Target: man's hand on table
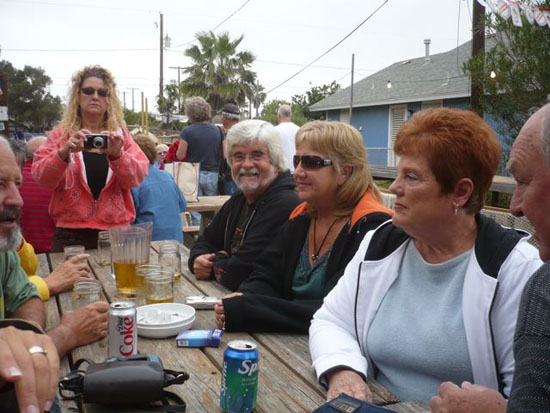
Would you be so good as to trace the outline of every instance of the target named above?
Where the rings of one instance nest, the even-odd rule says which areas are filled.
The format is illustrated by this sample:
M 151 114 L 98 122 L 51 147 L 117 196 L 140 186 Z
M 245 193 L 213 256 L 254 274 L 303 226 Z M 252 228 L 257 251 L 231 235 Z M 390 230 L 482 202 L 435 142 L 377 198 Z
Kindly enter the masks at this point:
M 64 313 L 58 326 L 48 332 L 48 334 L 54 341 L 61 357 L 75 348 L 89 344 L 99 340 L 103 338 L 107 335 L 108 303 L 104 302 L 96 302 L 74 311 Z
M 196 278 L 200 280 L 205 280 L 211 278 L 213 270 L 214 261 L 215 257 L 215 252 L 210 254 L 204 254 L 199 256 L 194 260 L 193 267 L 193 272 Z
M 226 328 L 225 327 L 225 318 L 223 302 L 221 300 L 215 304 L 214 308 L 216 323 L 217 328 L 222 329 Z M 239 292 L 233 292 L 223 297 L 223 299 L 226 299 L 243 295 L 243 293 Z
M 338 370 L 329 374 L 328 381 L 329 388 L 327 394 L 327 402 L 337 397 L 340 393 L 344 393 L 355 398 L 369 402 L 372 402 L 372 397 L 370 389 L 361 376 L 353 371 L 344 369 L 342 370 Z
M 8 382 L 13 382 L 20 412 L 41 412 L 50 409 L 54 400 L 60 373 L 58 353 L 53 341 L 46 335 L 17 329 L 13 327 L 0 328 L 0 389 Z M 30 349 L 34 347 L 35 352 L 31 354 Z M 46 353 L 39 352 L 42 348 Z
M 50 292 L 50 296 L 53 296 L 65 291 L 71 290 L 75 282 L 90 278 L 90 271 L 86 262 L 86 261 L 89 256 L 88 254 L 79 254 L 71 258 L 62 264 L 51 273 L 45 280 Z
M 440 385 L 439 392 L 440 395 L 432 397 L 430 403 L 431 411 L 435 413 L 450 413 L 454 412 L 483 413 L 497 413 L 506 412 L 507 403 L 504 397 L 498 391 L 482 386 L 470 383 L 465 380 L 459 388 L 455 383 L 445 382 Z

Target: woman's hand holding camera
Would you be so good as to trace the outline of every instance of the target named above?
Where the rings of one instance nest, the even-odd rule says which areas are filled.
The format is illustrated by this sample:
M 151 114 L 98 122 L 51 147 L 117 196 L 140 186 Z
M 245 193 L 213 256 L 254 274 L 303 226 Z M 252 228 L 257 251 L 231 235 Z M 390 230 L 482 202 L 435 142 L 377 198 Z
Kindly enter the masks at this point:
M 59 150 L 59 156 L 65 161 L 68 157 L 70 153 L 76 153 L 82 151 L 84 148 L 84 144 L 86 140 L 86 135 L 91 133 L 88 129 L 81 129 L 73 134 L 65 143 Z
M 59 156 L 65 161 L 66 161 L 70 153 L 74 153 L 91 150 L 94 148 L 86 147 L 86 142 L 88 138 L 86 135 L 95 135 L 87 129 L 81 129 L 73 134 L 59 150 Z M 102 131 L 101 134 L 94 134 L 97 135 L 107 135 L 108 137 L 107 144 L 105 149 L 101 149 L 97 146 L 95 150 L 106 154 L 110 158 L 114 160 L 118 159 L 122 154 L 124 142 L 124 137 L 117 132 Z M 99 141 L 99 145 L 103 142 Z
M 104 151 L 110 159 L 115 160 L 121 157 L 123 151 L 124 139 L 122 135 L 117 132 L 101 132 L 109 135 L 107 149 Z

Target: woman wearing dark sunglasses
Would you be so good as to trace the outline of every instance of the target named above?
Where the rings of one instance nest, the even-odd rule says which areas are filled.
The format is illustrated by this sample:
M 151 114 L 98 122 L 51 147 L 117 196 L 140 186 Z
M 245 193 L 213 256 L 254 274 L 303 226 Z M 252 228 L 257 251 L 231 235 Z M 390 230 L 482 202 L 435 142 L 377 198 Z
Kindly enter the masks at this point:
M 57 222 L 52 244 L 52 252 L 62 251 L 65 245 L 80 244 L 88 248 L 97 248 L 97 234 L 99 230 L 130 224 L 136 216 L 130 189 L 139 185 L 147 174 L 148 160 L 134 141 L 125 126 L 121 105 L 116 93 L 114 78 L 109 71 L 99 66 L 88 66 L 76 73 L 73 77 L 67 105 L 61 123 L 50 133 L 48 141 L 35 152 L 32 173 L 37 182 L 54 191 L 50 203 L 50 212 Z M 87 141 L 93 144 L 91 149 Z
M 241 285 L 238 292 L 225 297 L 215 308 L 217 325 L 231 331 L 273 331 L 306 333 L 314 312 L 321 306 L 323 298 L 336 284 L 367 231 L 374 229 L 392 217 L 392 211 L 382 205 L 379 191 L 373 181 L 367 166 L 367 156 L 361 134 L 352 126 L 338 122 L 313 121 L 305 125 L 297 132 L 294 176 L 299 197 L 302 202 L 294 211 L 274 242 L 258 260 L 252 273 Z

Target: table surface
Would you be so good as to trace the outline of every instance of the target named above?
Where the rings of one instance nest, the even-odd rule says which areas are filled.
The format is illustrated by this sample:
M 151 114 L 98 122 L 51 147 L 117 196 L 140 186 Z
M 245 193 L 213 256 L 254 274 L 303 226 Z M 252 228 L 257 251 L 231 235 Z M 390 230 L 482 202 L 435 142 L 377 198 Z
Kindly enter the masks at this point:
M 139 337 L 138 342 L 139 352 L 143 354 L 155 354 L 160 357 L 165 368 L 186 371 L 191 377 L 182 385 L 171 386 L 168 390 L 178 394 L 187 402 L 188 412 L 218 412 L 223 352 L 228 342 L 237 339 L 250 340 L 258 345 L 260 360 L 259 385 L 256 412 L 310 412 L 325 402 L 325 390 L 318 384 L 312 368 L 309 352 L 307 335 L 263 333 L 225 333 L 220 348 L 177 348 L 174 337 L 163 339 L 150 339 Z M 189 272 L 186 264 L 189 250 L 181 245 L 183 277 L 175 282 L 175 302 L 184 302 L 187 295 L 204 295 L 222 297 L 229 291 L 215 281 L 199 281 Z M 419 402 L 399 402 L 393 394 L 374 381 L 369 381 L 375 403 L 398 412 L 421 412 L 429 410 L 426 404 Z M 102 284 L 104 299 L 109 302 L 118 300 L 115 281 L 108 266 L 100 266 L 97 251 L 91 250 L 89 262 L 93 275 Z M 98 362 L 104 361 L 108 355 L 105 344 L 95 343 L 74 350 L 62 363 L 62 374 L 66 373 L 78 358 L 88 358 Z M 71 292 L 61 294 L 46 303 L 49 326 L 55 325 L 64 312 L 72 310 Z M 196 319 L 192 329 L 210 329 L 215 327 L 213 310 L 197 310 Z M 47 274 L 51 268 L 48 264 L 48 257 L 54 269 L 63 261 L 63 253 L 40 255 L 40 274 Z M 158 251 L 158 242 L 152 242 L 150 262 L 157 263 Z M 63 402 L 63 411 L 74 411 L 74 402 Z M 97 410 L 85 405 L 85 411 Z
M 207 211 L 217 212 L 230 197 L 226 195 L 220 195 L 216 196 L 199 196 L 199 202 L 187 202 L 187 210 L 190 211 L 203 212 Z

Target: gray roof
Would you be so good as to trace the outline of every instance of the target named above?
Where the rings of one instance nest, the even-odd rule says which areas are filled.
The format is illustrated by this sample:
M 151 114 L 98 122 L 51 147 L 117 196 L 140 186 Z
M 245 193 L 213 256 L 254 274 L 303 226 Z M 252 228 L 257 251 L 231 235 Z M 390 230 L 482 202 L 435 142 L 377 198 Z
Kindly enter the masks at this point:
M 471 41 L 469 41 L 448 52 L 432 55 L 428 61 L 423 57 L 397 62 L 377 72 L 354 84 L 354 107 L 394 104 L 416 101 L 423 101 L 470 96 L 470 78 L 462 70 L 463 63 L 471 57 Z M 349 108 L 350 100 L 350 86 L 312 105 L 309 110 L 318 111 Z M 494 39 L 486 37 L 486 48 L 492 47 Z M 387 88 L 388 80 L 393 87 Z M 457 50 L 458 52 L 458 65 L 457 62 Z

